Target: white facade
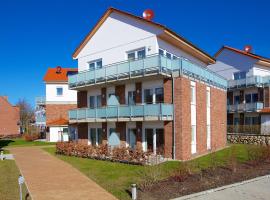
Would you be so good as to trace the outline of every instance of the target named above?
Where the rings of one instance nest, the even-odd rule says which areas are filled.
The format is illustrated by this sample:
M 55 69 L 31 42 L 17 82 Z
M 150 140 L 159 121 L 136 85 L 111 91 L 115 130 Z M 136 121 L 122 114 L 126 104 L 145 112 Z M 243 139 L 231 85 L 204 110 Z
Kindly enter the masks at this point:
M 54 142 L 65 141 L 63 142 L 69 141 L 68 131 L 68 127 L 66 126 L 56 127 L 52 126 L 54 127 L 50 127 L 50 130 L 48 134 L 49 134 L 49 142 Z
M 69 90 L 68 85 L 67 83 L 46 83 L 46 104 L 77 104 L 77 91 L 73 90 Z M 57 95 L 57 88 L 62 88 L 62 95 Z

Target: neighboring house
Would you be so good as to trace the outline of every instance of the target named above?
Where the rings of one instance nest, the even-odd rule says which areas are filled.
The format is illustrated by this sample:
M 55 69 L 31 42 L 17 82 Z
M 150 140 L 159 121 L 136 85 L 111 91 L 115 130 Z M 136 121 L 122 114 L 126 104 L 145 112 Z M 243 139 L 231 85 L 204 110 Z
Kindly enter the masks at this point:
M 77 69 L 71 68 L 65 68 L 58 67 L 54 68 L 49 68 L 46 73 L 43 79 L 46 85 L 46 98 L 37 98 L 36 101 L 37 105 L 36 108 L 36 125 L 40 124 L 44 125 L 45 124 L 47 132 L 46 137 L 47 140 L 52 142 L 61 141 L 68 141 L 70 136 L 69 133 L 74 132 L 73 127 L 68 128 L 68 110 L 71 109 L 77 108 L 77 91 L 69 90 L 68 85 L 68 75 L 75 74 L 77 73 Z M 40 116 L 40 120 L 37 120 Z
M 46 135 L 46 101 L 45 97 L 36 97 L 35 102 L 35 125 L 38 129 L 41 134 L 41 138 L 45 138 L 46 137 L 45 133 Z
M 227 81 L 223 78 L 207 69 L 208 65 L 216 62 L 213 58 L 177 34 L 161 25 L 110 7 L 76 50 L 72 57 L 78 61 L 78 74 L 69 76 L 69 88 L 78 91 L 78 109 L 69 111 L 69 122 L 78 126 L 78 141 L 93 145 L 107 144 L 111 146 L 121 146 L 141 149 L 157 154 L 161 154 L 168 158 L 183 160 L 191 159 L 192 157 L 204 154 L 212 150 L 225 147 L 226 143 L 226 93 Z
M 12 104 L 8 102 L 8 97 L 6 96 L 0 96 L 0 138 L 3 137 L 15 135 L 19 135 L 20 133 L 20 111 L 19 107 L 11 105 Z
M 270 81 L 270 59 L 251 53 L 251 47 L 247 46 L 242 50 L 236 49 L 228 46 L 224 46 L 215 55 L 217 62 L 208 68 L 218 73 L 228 79 L 227 108 L 228 115 L 227 113 L 228 132 L 241 133 L 255 133 L 270 134 L 270 91 L 269 87 Z

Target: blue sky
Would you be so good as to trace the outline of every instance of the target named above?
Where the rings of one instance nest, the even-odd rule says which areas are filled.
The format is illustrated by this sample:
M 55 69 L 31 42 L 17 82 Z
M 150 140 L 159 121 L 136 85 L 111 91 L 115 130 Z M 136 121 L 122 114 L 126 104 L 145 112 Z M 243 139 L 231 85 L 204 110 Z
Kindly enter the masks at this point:
M 54 67 L 59 65 L 65 67 L 77 67 L 76 61 L 72 60 L 72 53 L 87 33 L 88 33 L 105 11 L 110 6 L 130 12 L 136 15 L 141 15 L 144 10 L 148 8 L 154 10 L 155 14 L 154 21 L 165 25 L 207 52 L 212 55 L 223 45 L 228 45 L 242 49 L 245 44 L 252 44 L 255 53 L 268 57 L 270 57 L 270 28 L 269 11 L 270 3 L 266 0 L 258 0 L 254 1 L 250 0 L 206 0 L 202 1 L 194 0 L 72 0 L 0 0 L 0 67 L 1 71 L 0 86 L 0 95 L 8 95 L 11 102 L 16 103 L 19 98 L 27 98 L 34 106 L 34 97 L 44 95 L 45 89 L 42 79 L 48 67 Z

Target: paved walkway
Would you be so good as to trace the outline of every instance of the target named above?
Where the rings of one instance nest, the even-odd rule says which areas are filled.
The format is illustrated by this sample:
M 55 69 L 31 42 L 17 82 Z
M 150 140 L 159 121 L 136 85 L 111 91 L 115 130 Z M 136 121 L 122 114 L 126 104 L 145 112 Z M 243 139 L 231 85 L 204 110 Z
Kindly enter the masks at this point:
M 232 187 L 226 188 L 222 190 L 217 191 L 206 194 L 200 195 L 202 196 L 192 197 L 193 196 L 187 197 L 189 196 L 177 198 L 174 200 L 182 200 L 186 199 L 195 200 L 269 200 L 270 198 L 270 180 L 269 176 L 262 178 L 254 179 L 254 181 L 246 183 Z
M 27 185 L 33 200 L 54 200 L 58 199 L 65 200 L 92 200 L 96 199 L 103 200 L 115 200 L 116 198 L 87 177 L 79 172 L 79 171 L 68 164 L 50 155 L 46 152 L 38 147 L 19 147 L 10 149 L 11 153 L 14 154 L 15 160 L 18 166 L 26 180 Z

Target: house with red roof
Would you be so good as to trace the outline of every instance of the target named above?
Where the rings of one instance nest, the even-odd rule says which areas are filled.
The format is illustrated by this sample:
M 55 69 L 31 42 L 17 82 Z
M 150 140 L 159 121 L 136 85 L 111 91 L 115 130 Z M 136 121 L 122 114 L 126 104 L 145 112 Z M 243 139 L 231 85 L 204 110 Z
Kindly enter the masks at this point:
M 243 50 L 227 46 L 223 46 L 215 55 L 217 62 L 209 67 L 212 70 L 226 78 L 228 81 L 227 104 L 227 115 L 228 133 L 245 133 L 266 134 L 270 134 L 270 59 L 253 53 L 252 46 L 246 45 Z
M 55 68 L 48 68 L 48 69 L 43 79 L 46 85 L 46 96 L 43 98 L 36 98 L 36 125 L 44 127 L 46 134 L 46 139 L 51 142 L 64 141 L 69 141 L 72 136 L 73 138 L 76 130 L 68 126 L 68 110 L 72 109 L 77 108 L 77 92 L 69 89 L 68 84 L 68 76 L 77 73 L 77 68 L 63 68 L 59 66 Z M 70 133 L 74 133 L 71 137 Z

